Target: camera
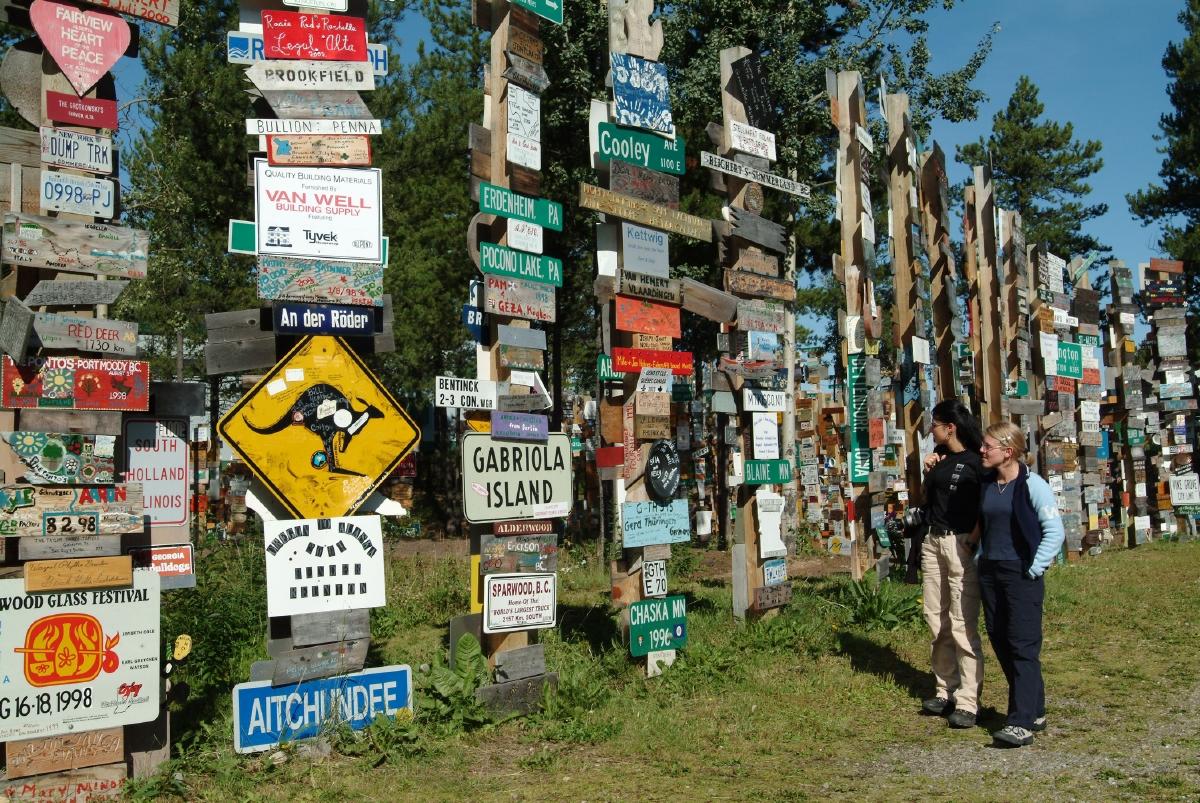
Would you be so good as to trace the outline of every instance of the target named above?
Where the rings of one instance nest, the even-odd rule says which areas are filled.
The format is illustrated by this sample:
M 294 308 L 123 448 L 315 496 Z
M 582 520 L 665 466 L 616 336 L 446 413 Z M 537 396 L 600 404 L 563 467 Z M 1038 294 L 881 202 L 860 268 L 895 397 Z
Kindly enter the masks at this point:
M 926 520 L 925 510 L 917 505 L 909 508 L 902 514 L 886 522 L 886 527 L 889 535 L 894 539 L 909 537 L 915 534 L 915 530 L 924 524 Z

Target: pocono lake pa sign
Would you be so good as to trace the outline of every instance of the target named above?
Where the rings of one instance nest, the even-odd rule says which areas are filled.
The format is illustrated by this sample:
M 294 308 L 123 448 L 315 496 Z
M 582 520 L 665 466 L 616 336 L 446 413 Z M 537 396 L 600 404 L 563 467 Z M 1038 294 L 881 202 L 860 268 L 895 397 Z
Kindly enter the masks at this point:
M 570 437 L 564 434 L 550 434 L 546 442 L 520 442 L 496 440 L 489 433 L 468 433 L 463 437 L 462 448 L 464 515 L 471 524 L 524 519 L 540 519 L 567 516 L 572 506 L 572 467 Z

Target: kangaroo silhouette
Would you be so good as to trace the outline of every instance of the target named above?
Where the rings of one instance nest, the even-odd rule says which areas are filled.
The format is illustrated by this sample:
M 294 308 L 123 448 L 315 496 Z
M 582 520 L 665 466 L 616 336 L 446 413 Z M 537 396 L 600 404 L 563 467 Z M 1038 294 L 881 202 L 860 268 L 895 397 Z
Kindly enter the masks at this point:
M 321 383 L 308 388 L 295 401 L 279 420 L 265 427 L 257 427 L 243 414 L 243 420 L 250 429 L 259 434 L 268 435 L 284 431 L 293 426 L 301 426 L 317 435 L 322 441 L 329 471 L 333 473 L 360 476 L 367 475 L 341 467 L 338 463 L 338 454 L 345 451 L 353 437 L 373 418 L 382 418 L 384 414 L 376 407 L 357 397 L 364 409 L 356 410 L 342 392 L 330 385 Z

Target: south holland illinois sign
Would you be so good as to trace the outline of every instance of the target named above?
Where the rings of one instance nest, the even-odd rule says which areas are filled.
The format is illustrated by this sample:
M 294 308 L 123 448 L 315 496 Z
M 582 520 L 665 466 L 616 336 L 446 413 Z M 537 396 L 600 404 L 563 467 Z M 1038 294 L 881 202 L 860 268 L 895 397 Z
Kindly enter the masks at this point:
M 411 418 L 340 337 L 315 336 L 304 339 L 222 418 L 218 431 L 289 512 L 298 518 L 328 518 L 351 514 L 419 443 L 419 430 Z

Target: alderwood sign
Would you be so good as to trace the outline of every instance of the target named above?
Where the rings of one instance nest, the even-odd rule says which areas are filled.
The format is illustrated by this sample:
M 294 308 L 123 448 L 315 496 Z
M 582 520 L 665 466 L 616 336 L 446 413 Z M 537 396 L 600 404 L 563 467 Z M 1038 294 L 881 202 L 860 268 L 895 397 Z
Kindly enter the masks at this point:
M 584 208 L 609 214 L 635 223 L 673 232 L 695 239 L 712 241 L 712 226 L 709 220 L 619 194 L 585 183 L 581 183 L 579 204 Z
M 32 358 L 18 365 L 5 355 L 0 373 L 2 407 L 17 409 L 36 408 L 90 410 L 147 410 L 148 404 L 149 364 L 144 361 L 109 358 L 58 357 Z
M 555 288 L 551 285 L 517 279 L 486 275 L 484 286 L 484 309 L 489 313 L 551 323 L 555 321 Z
M 263 30 L 264 52 L 267 59 L 307 59 L 328 61 L 365 62 L 367 58 L 366 24 L 364 19 L 340 15 L 264 10 L 261 14 Z
M 131 36 L 128 23 L 119 16 L 105 11 L 87 10 L 49 0 L 34 0 L 29 10 L 31 22 L 46 51 L 60 68 L 78 95 L 85 95 L 109 70 L 127 49 Z
M 106 175 L 113 173 L 113 145 L 110 137 L 42 126 L 39 130 L 41 162 L 55 166 L 86 171 Z
M 259 90 L 301 90 L 312 89 L 373 90 L 375 86 L 374 71 L 364 62 L 342 61 L 257 61 L 248 67 L 245 74 Z
M 149 242 L 149 232 L 117 226 L 66 221 L 53 218 L 9 212 L 5 215 L 3 234 L 3 261 L 8 264 L 54 269 L 113 277 L 142 278 L 146 276 Z
M 62 487 L 58 486 L 0 486 L 0 535 L 11 537 L 52 535 L 57 536 L 89 536 L 139 532 L 143 531 L 142 485 L 135 483 L 106 486 Z
M 267 135 L 267 151 L 268 161 L 270 165 L 339 166 L 369 166 L 371 162 L 370 136 L 364 135 L 337 135 L 317 136 Z

